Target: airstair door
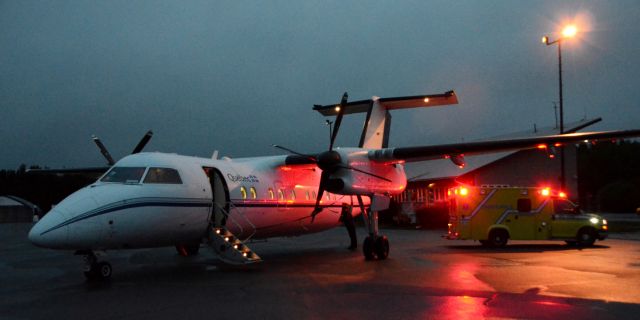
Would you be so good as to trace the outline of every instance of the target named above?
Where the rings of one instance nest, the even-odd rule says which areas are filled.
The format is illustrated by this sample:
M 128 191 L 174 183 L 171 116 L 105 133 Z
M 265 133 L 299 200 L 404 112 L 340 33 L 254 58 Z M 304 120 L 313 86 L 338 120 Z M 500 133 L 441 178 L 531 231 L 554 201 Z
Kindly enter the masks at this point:
M 211 219 L 213 227 L 221 227 L 225 226 L 227 218 L 227 214 L 229 211 L 229 192 L 223 177 L 217 169 L 206 167 L 204 169 L 208 176 L 211 186 L 213 207 L 212 212 Z

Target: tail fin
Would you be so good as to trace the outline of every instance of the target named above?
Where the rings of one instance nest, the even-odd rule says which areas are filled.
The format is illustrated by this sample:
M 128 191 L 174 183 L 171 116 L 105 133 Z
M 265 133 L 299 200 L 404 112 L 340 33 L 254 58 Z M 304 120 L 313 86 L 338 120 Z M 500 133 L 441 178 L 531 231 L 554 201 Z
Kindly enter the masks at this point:
M 458 100 L 454 91 L 449 91 L 442 94 L 427 95 L 387 98 L 372 97 L 372 99 L 350 102 L 345 105 L 344 114 L 363 113 L 367 113 L 360 140 L 359 147 L 363 148 L 374 149 L 384 148 L 388 147 L 388 143 L 391 118 L 389 111 L 399 109 L 403 109 L 421 107 L 431 107 L 444 105 L 457 104 Z M 325 116 L 334 116 L 338 114 L 337 105 L 315 105 L 313 109 Z

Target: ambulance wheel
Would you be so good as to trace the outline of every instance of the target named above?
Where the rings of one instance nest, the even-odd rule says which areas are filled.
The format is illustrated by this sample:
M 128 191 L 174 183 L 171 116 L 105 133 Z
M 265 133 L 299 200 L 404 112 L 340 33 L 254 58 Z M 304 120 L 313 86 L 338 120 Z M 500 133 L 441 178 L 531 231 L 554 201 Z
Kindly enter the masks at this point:
M 592 246 L 594 243 L 596 239 L 594 230 L 590 228 L 583 228 L 578 232 L 577 239 L 577 244 L 581 246 Z
M 376 239 L 375 244 L 375 252 L 379 260 L 383 260 L 387 258 L 389 253 L 389 242 L 387 237 L 385 236 L 381 236 Z
M 488 238 L 488 241 L 491 246 L 498 247 L 503 247 L 507 244 L 509 236 L 507 230 L 497 229 L 491 231 Z
M 363 253 L 366 260 L 372 260 L 375 258 L 374 247 L 374 242 L 370 236 L 367 236 L 364 241 L 363 244 Z

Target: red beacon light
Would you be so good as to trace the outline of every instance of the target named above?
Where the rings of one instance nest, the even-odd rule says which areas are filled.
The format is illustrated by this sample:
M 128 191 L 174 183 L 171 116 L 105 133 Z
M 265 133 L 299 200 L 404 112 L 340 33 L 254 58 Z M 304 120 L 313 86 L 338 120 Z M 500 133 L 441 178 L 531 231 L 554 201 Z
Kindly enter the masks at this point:
M 463 196 L 467 196 L 469 191 L 467 188 L 463 187 L 461 188 L 460 189 L 460 195 Z
M 545 188 L 540 191 L 541 193 L 541 195 L 545 196 L 549 196 L 551 194 L 550 189 L 551 188 Z
M 558 195 L 559 198 L 567 198 L 567 194 L 564 192 L 559 192 Z

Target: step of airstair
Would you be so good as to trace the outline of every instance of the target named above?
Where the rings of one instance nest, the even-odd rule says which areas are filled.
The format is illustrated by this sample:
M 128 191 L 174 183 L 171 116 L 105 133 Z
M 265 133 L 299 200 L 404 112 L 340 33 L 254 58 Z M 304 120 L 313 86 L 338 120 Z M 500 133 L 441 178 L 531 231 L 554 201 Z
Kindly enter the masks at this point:
M 261 258 L 232 233 L 223 227 L 214 227 L 211 231 L 208 241 L 209 246 L 214 250 L 222 261 L 229 264 L 236 264 L 236 265 L 253 263 L 261 261 Z

